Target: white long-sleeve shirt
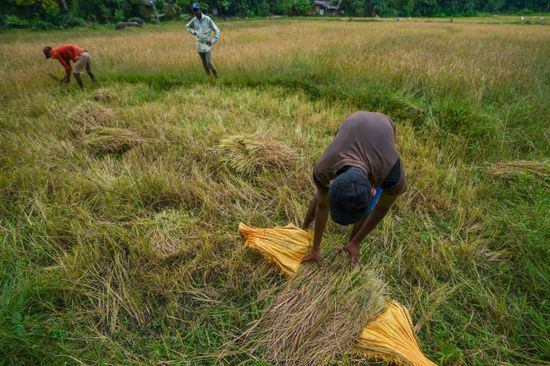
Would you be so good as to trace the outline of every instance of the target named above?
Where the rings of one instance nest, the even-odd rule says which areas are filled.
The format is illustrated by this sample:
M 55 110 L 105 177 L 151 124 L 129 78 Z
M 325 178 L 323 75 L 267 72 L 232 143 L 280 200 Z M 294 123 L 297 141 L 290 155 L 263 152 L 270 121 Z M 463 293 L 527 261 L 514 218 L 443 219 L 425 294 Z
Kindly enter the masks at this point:
M 186 25 L 187 31 L 193 34 L 197 37 L 196 48 L 199 53 L 210 52 L 212 47 L 206 44 L 207 41 L 211 41 L 213 46 L 219 39 L 220 31 L 214 22 L 210 17 L 203 14 L 200 20 L 195 17 Z M 211 39 L 211 32 L 214 32 L 214 35 Z

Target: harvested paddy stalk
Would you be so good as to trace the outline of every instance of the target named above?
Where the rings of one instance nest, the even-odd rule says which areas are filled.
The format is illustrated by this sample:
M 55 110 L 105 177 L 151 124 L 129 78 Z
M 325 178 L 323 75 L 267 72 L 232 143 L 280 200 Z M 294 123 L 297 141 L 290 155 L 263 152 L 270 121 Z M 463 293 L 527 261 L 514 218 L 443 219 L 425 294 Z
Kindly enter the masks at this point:
M 99 102 L 108 102 L 112 101 L 116 99 L 116 97 L 115 93 L 107 89 L 101 88 L 103 89 L 98 89 L 93 92 L 91 96 L 92 99 Z
M 317 365 L 329 365 L 341 358 L 345 353 L 354 352 L 357 338 L 366 323 L 382 311 L 386 305 L 386 294 L 383 283 L 373 271 L 366 271 L 356 266 L 352 271 L 342 262 L 336 263 L 325 269 L 309 266 L 304 267 L 296 276 L 291 279 L 286 287 L 274 300 L 256 326 L 252 334 L 257 335 L 256 348 L 262 350 L 265 359 L 279 364 L 300 366 Z
M 497 162 L 491 165 L 490 171 L 493 175 L 500 176 L 507 176 L 522 173 L 528 173 L 543 179 L 550 177 L 550 160 L 544 160 L 540 161 L 532 160 L 517 160 L 513 161 L 503 161 Z
M 218 146 L 221 157 L 221 162 L 236 173 L 249 176 L 257 173 L 262 170 L 279 169 L 287 166 L 295 160 L 296 156 L 293 150 L 283 143 L 274 139 L 267 135 L 260 133 L 254 134 L 242 134 L 230 136 L 222 140 Z
M 92 152 L 97 154 L 114 153 L 123 153 L 144 141 L 137 133 L 128 129 L 103 127 L 99 126 L 100 127 L 90 127 L 89 132 L 82 136 L 82 144 Z
M 81 133 L 88 132 L 91 128 L 103 126 L 111 122 L 115 119 L 116 115 L 111 109 L 104 107 L 97 103 L 88 101 L 79 105 L 69 116 L 69 121 L 74 132 Z

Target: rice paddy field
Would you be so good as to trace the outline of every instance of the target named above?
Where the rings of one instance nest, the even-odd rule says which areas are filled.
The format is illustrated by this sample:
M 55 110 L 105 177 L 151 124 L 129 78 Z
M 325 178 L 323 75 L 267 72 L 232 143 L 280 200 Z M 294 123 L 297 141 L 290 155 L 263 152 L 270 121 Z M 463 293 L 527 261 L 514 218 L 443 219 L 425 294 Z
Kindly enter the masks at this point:
M 179 22 L 117 32 L 106 28 L 39 32 L 13 31 L 0 33 L 0 365 L 273 365 L 266 348 L 250 346 L 242 337 L 282 293 L 287 279 L 256 253 L 243 248 L 238 222 L 260 227 L 301 223 L 315 188 L 310 177 L 314 164 L 347 114 L 357 110 L 380 111 L 390 116 L 397 125 L 398 146 L 410 186 L 380 225 L 362 243 L 361 273 L 377 273 L 385 292 L 409 308 L 424 354 L 440 365 L 550 365 L 549 209 L 550 205 L 550 27 L 540 24 L 489 24 L 410 21 L 359 22 L 280 19 L 218 22 L 222 34 L 212 56 L 221 77 L 216 81 L 205 76 L 191 36 Z M 45 60 L 40 49 L 63 43 L 76 43 L 90 52 L 98 83 L 93 86 L 84 74 L 85 91 L 81 93 L 73 79 L 68 87 L 57 84 L 48 74 L 64 75 L 57 61 Z M 337 259 L 334 251 L 346 242 L 349 229 L 329 222 L 321 250 L 325 266 Z M 381 364 L 362 359 L 350 351 L 325 356 L 334 365 Z

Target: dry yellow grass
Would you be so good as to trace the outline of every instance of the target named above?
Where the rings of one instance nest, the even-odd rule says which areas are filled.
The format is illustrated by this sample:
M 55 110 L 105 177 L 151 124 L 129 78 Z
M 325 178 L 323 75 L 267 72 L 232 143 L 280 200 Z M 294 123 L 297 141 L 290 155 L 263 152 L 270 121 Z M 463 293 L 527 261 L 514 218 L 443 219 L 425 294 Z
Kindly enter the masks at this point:
M 497 162 L 491 165 L 490 170 L 491 173 L 497 176 L 503 176 L 512 175 L 520 173 L 529 173 L 543 179 L 550 177 L 550 161 L 514 160 L 516 161 L 503 161 Z
M 511 78 L 535 82 L 537 77 L 532 68 L 547 56 L 550 27 L 512 25 L 504 27 L 497 25 L 381 22 L 359 23 L 303 21 L 281 24 L 276 21 L 257 22 L 252 31 L 235 23 L 220 22 L 222 36 L 214 51 L 214 59 L 221 73 L 257 70 L 263 72 L 292 66 L 296 59 L 317 69 L 326 67 L 336 71 L 343 81 L 368 73 L 386 74 L 393 78 L 430 81 L 451 87 L 459 82 L 475 98 L 481 98 L 488 88 Z M 5 59 L 0 65 L 0 78 L 7 86 L 0 93 L 0 97 L 21 93 L 30 86 L 39 87 L 47 80 L 49 87 L 54 85 L 45 72 L 63 72 L 57 62 L 44 60 L 39 50 L 46 44 L 54 45 L 69 40 L 90 50 L 99 79 L 105 73 L 187 73 L 200 67 L 194 47 L 194 40 L 179 24 L 170 31 L 156 32 L 136 32 L 121 34 L 104 35 L 105 31 L 96 35 L 91 32 L 73 33 L 60 38 L 53 36 L 41 38 L 40 42 L 34 41 L 0 44 L 0 53 Z M 28 75 L 33 75 L 33 81 L 28 80 Z

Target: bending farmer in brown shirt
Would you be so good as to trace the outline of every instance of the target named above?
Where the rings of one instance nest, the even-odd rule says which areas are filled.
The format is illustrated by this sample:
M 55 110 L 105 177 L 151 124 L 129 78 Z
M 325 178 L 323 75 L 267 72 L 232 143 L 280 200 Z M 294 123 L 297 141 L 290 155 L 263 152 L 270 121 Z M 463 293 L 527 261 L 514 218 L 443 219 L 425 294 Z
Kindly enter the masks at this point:
M 91 71 L 91 58 L 87 51 L 75 45 L 65 44 L 54 48 L 48 46 L 43 49 L 43 52 L 47 60 L 48 58 L 56 59 L 64 66 L 66 74 L 64 78 L 59 81 L 69 83 L 72 68 L 70 62 L 72 61 L 75 63 L 73 73 L 81 89 L 83 89 L 83 85 L 80 75 L 85 69 L 93 83 L 95 82 L 95 78 Z
M 329 214 L 336 223 L 343 225 L 354 224 L 347 244 L 339 250 L 349 254 L 352 266 L 359 260 L 361 242 L 385 216 L 397 197 L 406 191 L 406 180 L 395 141 L 395 126 L 388 117 L 380 113 L 356 112 L 347 117 L 337 132 L 333 141 L 327 148 L 314 167 L 313 179 L 317 188 L 317 193 L 311 202 L 303 224 L 304 231 L 315 220 L 313 249 L 303 257 L 302 262 L 312 261 L 320 265 L 320 244 Z

